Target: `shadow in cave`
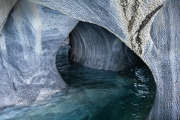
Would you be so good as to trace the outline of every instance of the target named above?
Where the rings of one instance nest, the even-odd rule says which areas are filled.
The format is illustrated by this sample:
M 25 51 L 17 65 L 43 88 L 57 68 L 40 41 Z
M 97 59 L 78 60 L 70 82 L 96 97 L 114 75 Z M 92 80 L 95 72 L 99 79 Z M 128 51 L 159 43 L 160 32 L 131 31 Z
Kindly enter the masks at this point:
M 115 120 L 119 119 L 120 120 L 144 120 L 150 109 L 153 103 L 154 99 L 155 89 L 155 85 L 153 77 L 149 69 L 145 64 L 137 65 L 127 69 L 120 72 L 100 70 L 84 67 L 77 63 L 73 62 L 69 60 L 69 52 L 70 46 L 66 45 L 60 47 L 56 57 L 56 65 L 59 72 L 64 80 L 68 85 L 68 89 L 64 92 L 58 93 L 54 95 L 50 98 L 42 101 L 37 104 L 26 106 L 17 106 L 5 109 L 0 112 L 1 115 L 0 120 L 12 119 L 25 120 L 41 120 L 39 119 L 48 120 L 52 119 L 55 120 Z
M 121 72 L 115 72 L 109 71 L 99 70 L 83 67 L 82 65 L 72 62 L 68 60 L 68 55 L 69 46 L 64 47 L 60 48 L 57 56 L 57 67 L 59 72 L 64 80 L 68 83 L 69 89 L 70 94 L 74 94 L 75 98 L 71 97 L 72 101 L 77 101 L 76 107 L 79 106 L 74 112 L 77 111 L 85 117 L 81 120 L 85 120 L 85 118 L 95 120 L 125 119 L 143 120 L 148 113 L 153 103 L 155 90 L 155 85 L 152 74 L 146 65 L 142 64 L 133 68 L 128 69 Z M 77 120 L 81 119 L 79 116 Z M 78 110 L 82 110 L 81 112 Z M 70 115 L 67 116 L 70 117 Z
M 116 68 L 112 71 L 111 71 L 114 67 L 109 66 L 104 65 L 107 70 L 102 70 L 92 69 L 98 66 L 98 62 L 97 64 L 91 68 L 89 68 L 91 63 L 96 62 L 97 56 L 92 55 L 98 52 L 86 51 L 84 45 L 92 45 L 92 43 L 86 44 L 83 38 L 82 33 L 80 38 L 76 32 L 74 35 L 77 39 L 82 39 L 76 42 L 76 52 L 74 52 L 75 48 L 72 48 L 74 41 L 72 43 L 72 37 L 73 31 L 70 38 L 70 45 L 62 46 L 59 50 L 56 57 L 56 62 L 57 68 L 62 77 L 69 87 L 69 92 L 74 94 L 77 97 L 72 100 L 77 102 L 76 109 L 71 111 L 73 113 L 77 116 L 70 115 L 67 117 L 73 118 L 73 117 L 84 120 L 100 120 L 123 119 L 130 120 L 128 119 L 137 120 L 141 120 L 145 119 L 151 108 L 154 100 L 155 92 L 155 83 L 151 72 L 144 62 L 137 57 L 138 61 L 132 62 L 133 65 L 124 67 L 119 72 L 114 70 L 120 70 Z M 120 53 L 115 50 L 116 53 L 112 53 L 110 49 L 105 56 L 100 56 L 104 58 L 113 57 L 110 55 L 114 54 L 114 56 Z M 91 54 L 92 59 L 86 63 L 86 58 L 88 52 Z M 101 51 L 97 54 L 101 54 L 106 49 L 104 45 L 102 51 L 98 48 Z M 121 60 L 126 61 L 127 57 L 126 55 L 123 59 L 122 57 Z M 128 48 L 128 53 L 132 54 Z M 95 48 L 90 48 L 90 50 L 97 49 Z M 116 41 L 112 41 L 112 43 L 117 43 Z M 136 56 L 133 56 L 132 59 L 136 58 Z M 83 55 L 75 55 L 79 53 Z M 117 65 L 122 65 L 122 62 Z M 108 72 L 108 67 L 111 69 Z M 72 52 L 73 54 L 73 61 L 72 58 Z M 75 60 L 75 56 L 76 56 L 77 61 Z M 115 65 L 112 63 L 109 65 Z M 77 29 L 78 25 L 74 30 Z M 86 68 L 82 65 L 87 66 Z M 111 34 L 110 32 L 106 34 Z M 102 41 L 99 42 L 103 43 Z

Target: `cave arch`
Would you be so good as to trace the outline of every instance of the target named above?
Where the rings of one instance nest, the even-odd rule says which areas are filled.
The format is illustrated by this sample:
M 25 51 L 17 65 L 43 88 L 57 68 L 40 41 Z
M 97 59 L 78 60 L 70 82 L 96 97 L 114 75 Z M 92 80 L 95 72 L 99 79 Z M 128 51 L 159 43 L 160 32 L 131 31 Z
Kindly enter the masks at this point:
M 100 105 L 104 103 L 104 101 L 108 101 L 114 99 L 116 99 L 115 95 L 116 93 L 109 92 L 113 89 L 117 89 L 117 91 L 122 91 L 118 95 L 118 100 L 120 103 L 119 105 L 116 101 L 114 104 L 114 108 L 109 106 L 109 103 L 104 109 L 102 106 L 100 110 L 94 109 L 100 112 L 93 113 L 87 112 L 89 113 L 81 113 L 84 114 L 88 114 L 88 119 L 97 119 L 95 120 L 103 119 L 101 120 L 118 119 L 145 119 L 149 111 L 152 106 L 155 95 L 154 96 L 155 90 L 155 83 L 152 74 L 148 68 L 144 65 L 139 66 L 135 67 L 125 70 L 115 72 L 102 70 L 98 70 L 98 64 L 95 69 L 88 68 L 73 62 L 68 60 L 68 55 L 69 45 L 61 47 L 57 55 L 57 68 L 63 79 L 67 84 L 70 91 L 74 89 L 79 90 L 73 94 L 81 94 L 82 91 L 86 99 L 88 97 L 88 100 L 83 102 L 82 109 L 87 105 L 84 105 L 90 103 L 86 101 L 90 100 L 94 103 L 93 106 L 95 106 L 95 104 Z M 104 94 L 101 94 L 101 90 L 110 95 L 102 100 Z M 74 101 L 82 101 L 78 97 Z M 126 96 L 121 99 L 121 94 Z M 146 86 L 145 91 L 141 90 Z M 89 94 L 91 95 L 92 100 L 89 98 Z M 126 90 L 122 90 L 125 86 Z M 95 92 L 90 93 L 91 90 Z M 146 75 L 149 77 L 146 79 Z M 92 110 L 91 108 L 86 110 Z M 131 85 L 128 83 L 133 83 Z M 134 98 L 131 96 L 136 96 Z M 151 101 L 149 103 L 146 101 Z M 122 103 L 126 103 L 125 104 L 122 105 Z M 124 109 L 123 105 L 126 107 Z M 118 113 L 118 111 L 122 111 Z M 103 62 L 103 60 L 100 61 Z M 114 82 L 117 81 L 117 83 Z M 71 114 L 68 115 L 71 116 Z
M 142 58 L 144 62 L 148 65 L 154 75 L 157 86 L 157 92 L 155 102 L 151 112 L 148 119 L 180 119 L 179 106 L 180 101 L 179 96 L 180 91 L 178 90 L 179 82 L 179 77 L 178 72 L 180 71 L 179 66 L 180 66 L 178 58 L 179 54 L 177 56 L 176 54 L 179 49 L 179 43 L 178 39 L 180 39 L 179 34 L 179 29 L 175 23 L 180 24 L 175 21 L 179 21 L 179 0 L 168 0 L 167 2 L 163 2 L 166 0 L 157 0 L 141 2 L 131 1 L 129 5 L 126 1 L 115 1 L 111 0 L 101 1 L 97 1 L 93 0 L 89 1 L 72 1 L 74 0 L 57 2 L 48 1 L 44 2 L 40 0 L 36 1 L 34 0 L 30 0 L 36 3 L 45 5 L 53 9 L 56 9 L 74 18 L 84 21 L 97 24 L 107 29 L 113 33 L 117 36 L 130 48 L 138 55 Z M 159 28 L 158 30 L 162 31 L 158 37 L 158 32 L 149 34 L 152 24 L 156 24 Z M 155 37 L 151 35 L 155 35 L 159 38 L 165 38 L 161 35 L 166 35 L 165 40 L 159 39 L 158 43 L 153 40 Z M 169 26 L 173 26 L 168 30 L 172 33 L 166 32 L 168 27 Z M 153 22 L 154 18 L 157 23 Z M 158 16 L 155 18 L 156 14 Z M 166 34 L 161 34 L 165 32 Z M 168 49 L 165 48 L 168 46 Z M 164 49 L 160 48 L 164 47 Z M 169 52 L 170 54 L 166 54 Z
M 180 85 L 178 72 L 180 71 L 179 54 L 179 42 L 180 36 L 177 34 L 180 32 L 179 23 L 179 16 L 180 10 L 178 9 L 180 0 L 173 0 L 165 2 L 162 0 L 156 0 L 148 2 L 146 0 L 144 3 L 139 2 L 131 1 L 129 5 L 124 1 L 119 2 L 111 0 L 101 1 L 97 1 L 93 0 L 89 1 L 75 1 L 71 0 L 67 1 L 54 1 L 32 0 L 28 0 L 33 2 L 50 8 L 59 11 L 79 20 L 97 24 L 107 29 L 113 33 L 117 36 L 130 48 L 145 61 L 145 62 L 150 68 L 155 78 L 157 85 L 157 91 L 155 103 L 153 108 L 150 114 L 149 119 L 180 119 L 180 115 L 179 111 L 180 107 L 180 96 L 179 98 L 180 91 L 177 87 Z M 4 33 L 2 33 L 1 42 L 1 49 L 6 51 L 6 47 L 4 47 Z M 5 73 L 4 68 L 9 65 L 4 62 L 1 66 L 2 73 Z M 16 91 L 16 90 L 12 81 L 10 86 Z M 2 52 L 0 56 L 4 56 L 7 54 Z M 151 24 L 155 24 L 152 28 L 150 32 Z M 7 61 L 5 58 L 0 61 Z M 128 8 L 134 8 L 132 9 L 126 9 Z M 16 47 L 20 49 L 22 47 Z M 6 85 L 9 83 L 5 83 Z M 12 69 L 8 70 L 11 71 Z M 157 41 L 154 40 L 157 39 Z M 39 51 L 39 49 L 36 50 Z
M 114 71 L 121 71 L 136 65 L 143 63 L 137 55 L 127 47 L 124 43 L 111 33 L 105 29 L 101 27 L 94 24 L 83 22 L 79 22 L 77 25 L 70 34 L 70 45 L 71 47 L 69 51 L 69 59 L 74 62 L 78 63 L 86 67 L 98 69 Z

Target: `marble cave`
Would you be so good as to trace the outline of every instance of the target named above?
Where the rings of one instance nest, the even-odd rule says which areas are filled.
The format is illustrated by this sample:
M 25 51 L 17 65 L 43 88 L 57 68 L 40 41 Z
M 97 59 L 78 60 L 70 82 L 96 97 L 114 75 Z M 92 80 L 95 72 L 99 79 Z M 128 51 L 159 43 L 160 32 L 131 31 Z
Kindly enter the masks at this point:
M 0 120 L 180 120 L 180 0 L 0 0 Z

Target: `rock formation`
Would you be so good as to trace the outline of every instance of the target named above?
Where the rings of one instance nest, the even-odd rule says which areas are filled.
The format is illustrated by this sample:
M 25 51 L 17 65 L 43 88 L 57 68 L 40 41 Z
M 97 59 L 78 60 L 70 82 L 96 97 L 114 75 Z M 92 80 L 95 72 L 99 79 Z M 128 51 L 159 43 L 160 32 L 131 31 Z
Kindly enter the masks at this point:
M 180 38 L 180 21 L 180 1 L 178 0 L 172 0 L 167 2 L 166 2 L 155 18 L 152 25 L 150 33 L 152 39 L 149 39 L 147 46 L 144 48 L 146 48 L 143 56 L 144 60 L 150 68 L 153 74 L 156 84 L 157 89 L 156 92 L 156 98 L 150 115 L 150 119 L 176 120 L 180 119 L 180 73 Z
M 30 2 L 24 0 L 20 0 L 16 5 L 10 15 L 3 29 L 0 39 L 0 47 L 1 59 L 0 71 L 1 75 L 0 80 L 1 80 L 0 97 L 1 101 L 0 106 L 10 105 L 18 102 L 22 97 L 22 100 L 32 98 L 37 99 L 42 87 L 46 89 L 44 91 L 57 91 L 61 90 L 61 86 L 65 87 L 65 84 L 57 73 L 55 67 L 55 54 L 59 45 L 68 35 L 78 22 L 78 20 L 96 24 L 105 28 L 116 36 L 138 55 L 150 68 L 154 76 L 157 87 L 155 102 L 153 107 L 147 119 L 156 120 L 175 120 L 180 119 L 180 80 L 180 59 L 180 35 L 177 33 L 180 33 L 180 1 L 178 0 L 29 0 Z M 23 98 L 27 93 L 29 97 Z M 13 2 L 10 6 L 13 6 Z
M 55 63 L 56 53 L 61 43 L 69 34 L 78 22 L 78 21 L 65 15 L 61 13 L 43 6 L 35 4 L 25 0 L 21 0 L 17 2 L 10 14 L 2 31 L 2 35 L 0 38 L 0 72 L 1 74 L 0 79 L 1 83 L 0 92 L 0 107 L 3 107 L 16 104 L 23 104 L 32 102 L 43 97 L 62 90 L 66 85 L 57 71 Z
M 122 42 L 114 35 L 105 29 L 99 26 L 92 24 L 83 22 L 79 22 L 78 24 L 71 33 L 70 36 L 70 42 L 71 48 L 69 52 L 70 61 L 71 60 L 80 64 L 87 67 L 98 69 L 108 70 L 115 71 L 121 71 L 128 68 L 138 64 L 141 63 L 140 58 L 136 55 Z
M 0 17 L 1 15 L 0 20 L 0 33 L 1 35 L 1 31 L 7 19 L 9 13 L 12 8 L 16 2 L 18 0 L 1 0 L 0 3 Z

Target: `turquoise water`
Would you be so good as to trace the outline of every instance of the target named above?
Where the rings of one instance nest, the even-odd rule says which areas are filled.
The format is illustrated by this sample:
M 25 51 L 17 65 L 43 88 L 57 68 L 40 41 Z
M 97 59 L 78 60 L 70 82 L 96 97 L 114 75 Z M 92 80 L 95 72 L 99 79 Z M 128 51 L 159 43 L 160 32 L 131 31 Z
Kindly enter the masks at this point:
M 68 46 L 61 48 L 57 56 L 57 67 L 63 79 L 67 82 L 68 86 L 67 90 L 62 93 L 55 94 L 53 97 L 34 105 L 17 107 L 7 108 L 0 111 L 0 120 L 63 120 L 144 120 L 148 113 L 152 105 L 154 98 L 155 89 L 155 85 L 152 74 L 148 68 L 144 65 L 137 67 L 121 72 L 114 72 L 99 70 L 92 69 L 83 67 L 80 65 L 68 61 Z

